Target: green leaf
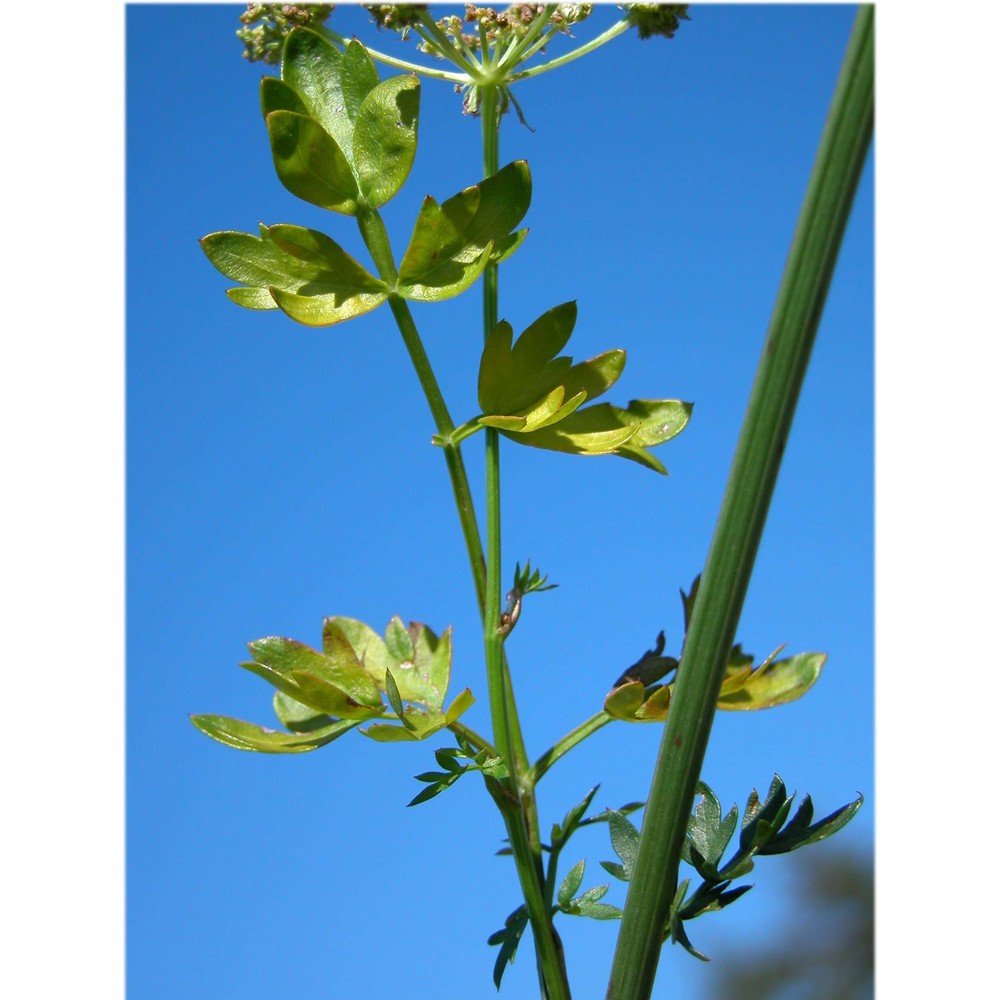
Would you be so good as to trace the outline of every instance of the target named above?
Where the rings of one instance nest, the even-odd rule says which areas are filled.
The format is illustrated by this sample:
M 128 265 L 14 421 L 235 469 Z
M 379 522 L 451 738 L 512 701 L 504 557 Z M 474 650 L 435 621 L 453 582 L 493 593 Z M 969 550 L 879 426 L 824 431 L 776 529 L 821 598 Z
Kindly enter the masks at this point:
M 504 928 L 490 936 L 487 943 L 492 946 L 500 945 L 500 950 L 494 967 L 493 978 L 496 987 L 499 991 L 503 974 L 508 964 L 512 964 L 521 938 L 528 923 L 528 916 L 527 909 L 523 904 L 510 914 L 506 920 Z
M 260 99 L 262 113 L 265 118 L 272 112 L 280 110 L 290 111 L 308 116 L 310 111 L 294 89 L 279 79 L 271 76 L 263 76 L 261 83 Z
M 857 812 L 863 803 L 863 796 L 844 806 L 809 827 L 808 822 L 812 814 L 811 800 L 806 795 L 796 815 L 779 834 L 758 850 L 761 855 L 769 855 L 786 853 L 826 839 L 845 826 Z
M 623 911 L 614 905 L 597 902 L 590 898 L 585 895 L 576 901 L 575 915 L 601 920 L 621 919 Z
M 703 782 L 698 782 L 697 789 L 698 798 L 687 828 L 687 840 L 710 865 L 716 865 L 734 833 L 738 818 L 738 809 L 734 806 L 723 820 L 720 802 L 710 787 Z
M 616 879 L 627 882 L 629 881 L 630 877 L 623 865 L 619 863 L 602 860 L 600 863 L 603 868 Z
M 456 758 L 460 755 L 465 756 L 460 748 L 440 748 L 434 752 L 435 758 L 439 765 L 449 772 L 454 773 L 460 773 L 465 770 L 465 765 L 460 764 Z
M 666 720 L 672 695 L 672 685 L 661 685 L 651 689 L 642 705 L 635 713 L 635 721 L 644 722 L 662 722 Z
M 664 473 L 663 465 L 644 450 L 645 444 L 661 443 L 683 430 L 690 416 L 691 405 L 677 400 L 632 400 L 625 410 L 608 403 L 580 408 L 558 423 L 529 433 L 501 432 L 512 440 L 535 447 L 581 455 L 617 454 Z
M 605 699 L 604 710 L 616 718 L 627 721 L 634 719 L 637 711 L 641 708 L 645 695 L 645 686 L 639 681 L 629 681 L 612 690 Z
M 217 269 L 228 277 L 254 287 L 229 290 L 228 295 L 238 304 L 257 309 L 277 308 L 276 297 L 291 296 L 291 300 L 314 298 L 329 315 L 316 317 L 326 323 L 339 321 L 369 310 L 384 301 L 387 286 L 368 272 L 328 237 L 317 231 L 289 225 L 261 226 L 261 238 L 242 233 L 224 232 L 210 234 L 201 241 L 202 248 Z
M 312 118 L 333 138 L 346 157 L 350 157 L 354 122 L 347 112 L 347 103 L 342 82 L 342 64 L 345 58 L 335 46 L 317 33 L 301 26 L 290 31 L 285 41 L 281 69 L 281 80 L 296 92 Z
M 424 200 L 408 246 L 399 268 L 399 294 L 412 298 L 409 291 L 419 286 L 429 290 L 453 287 L 459 279 L 454 264 L 470 264 L 488 249 L 492 251 L 499 241 L 504 241 L 523 217 L 530 201 L 531 185 L 527 163 L 516 160 L 480 183 L 465 189 L 440 205 L 429 196 Z M 501 244 L 500 254 L 513 252 L 514 244 Z
M 489 427 L 498 429 L 515 431 L 523 429 L 527 423 L 525 416 L 493 416 L 479 417 L 479 424 L 484 427 Z
M 316 277 L 316 269 L 305 266 L 301 261 L 290 257 L 270 241 L 247 233 L 223 231 L 210 234 L 200 240 L 201 248 L 214 266 L 225 276 L 235 281 L 265 289 L 273 284 L 280 287 L 297 288 Z
M 392 617 L 385 630 L 385 645 L 395 664 L 413 660 L 415 655 L 415 649 L 410 633 L 404 625 L 399 615 Z
M 306 705 L 315 711 L 326 714 L 325 701 L 318 705 L 312 704 L 308 696 L 301 688 L 297 680 L 289 673 L 283 673 L 267 665 L 251 661 L 246 661 L 238 664 L 244 669 L 262 678 L 278 691 L 285 694 L 292 699 Z
M 393 669 L 386 670 L 385 681 L 385 689 L 388 700 L 391 707 L 405 727 L 412 732 L 415 728 L 414 724 L 407 717 L 394 675 Z
M 361 667 L 345 638 L 338 647 L 330 646 L 331 654 L 322 653 L 294 640 L 280 637 L 267 637 L 247 644 L 253 660 L 295 680 L 296 673 L 312 676 L 335 686 L 360 705 L 379 707 L 382 703 L 378 685 Z
M 310 751 L 333 741 L 359 723 L 352 720 L 341 721 L 305 734 L 283 733 L 240 720 L 218 715 L 192 715 L 191 720 L 198 729 L 219 742 L 236 749 L 268 753 L 300 753 Z
M 306 265 L 310 270 L 300 272 L 310 275 L 310 282 L 297 288 L 301 294 L 320 293 L 340 293 L 347 296 L 364 292 L 387 292 L 386 283 L 374 276 L 323 232 L 287 224 L 278 224 L 267 227 L 267 238 L 282 252 Z
M 638 830 L 621 812 L 613 811 L 608 816 L 609 829 L 612 845 L 616 853 L 621 860 L 624 872 L 625 880 L 630 879 L 634 868 L 634 864 L 638 853 L 640 835 Z
M 386 668 L 397 665 L 395 661 L 390 655 L 381 637 L 365 623 L 347 617 L 333 616 L 324 619 L 324 650 L 329 653 L 333 643 L 341 637 L 346 638 L 353 650 L 357 659 L 368 674 L 373 677 L 377 684 L 384 689 Z
M 403 298 L 414 301 L 427 302 L 442 301 L 456 296 L 471 287 L 484 271 L 490 259 L 492 244 L 488 244 L 479 256 L 468 262 L 453 260 L 446 260 L 432 272 L 427 275 L 425 281 L 397 287 L 397 293 Z
M 279 110 L 269 114 L 266 119 L 275 169 L 282 184 L 294 195 L 312 204 L 344 214 L 353 215 L 357 213 L 358 186 L 348 160 L 338 144 L 324 128 L 312 118 L 295 112 Z
M 380 742 L 403 742 L 423 740 L 443 729 L 458 719 L 475 701 L 469 689 L 465 689 L 456 698 L 446 713 L 435 711 L 426 712 L 421 710 L 405 707 L 401 720 L 405 725 L 400 726 L 378 723 L 371 725 L 367 730 L 358 730 L 362 734 Z M 387 678 L 391 675 L 387 672 Z
M 528 229 L 524 228 L 493 241 L 493 248 L 490 258 L 490 263 L 497 264 L 504 262 L 516 252 L 524 241 L 528 233 Z
M 608 822 L 612 814 L 616 812 L 624 816 L 631 814 L 643 808 L 646 803 L 642 801 L 628 803 L 622 806 L 617 810 L 607 809 L 599 813 L 580 821 L 579 826 L 584 826 L 596 823 Z
M 685 634 L 689 626 L 701 577 L 699 573 L 692 582 L 690 592 L 686 594 L 682 589 L 680 592 L 684 614 L 685 630 Z
M 449 686 L 452 655 L 452 630 L 449 625 L 439 639 L 425 624 L 411 622 L 409 630 L 413 652 L 412 667 L 405 670 L 405 689 L 403 696 L 409 701 L 424 705 L 433 710 L 441 710 Z M 403 662 L 399 670 L 406 668 Z
M 420 792 L 407 804 L 407 808 L 423 803 L 436 796 L 454 784 L 463 772 L 460 771 L 442 776 Z M 417 776 L 419 780 L 423 780 L 423 776 Z
M 384 292 L 358 294 L 347 298 L 341 294 L 314 294 L 302 295 L 273 288 L 271 293 L 278 307 L 293 320 L 307 326 L 318 327 L 330 326 L 362 315 L 374 309 L 387 299 Z
M 420 739 L 412 731 L 404 726 L 399 726 L 388 724 L 376 723 L 365 729 L 359 729 L 359 733 L 376 741 L 385 743 L 400 742 L 412 742 Z
M 313 708 L 298 701 L 278 689 L 273 695 L 273 705 L 275 713 L 281 724 L 291 731 L 298 733 L 309 733 L 332 724 L 335 720 L 324 713 L 318 712 Z
M 747 804 L 742 823 L 740 837 L 740 848 L 743 852 L 750 850 L 757 852 L 772 839 L 785 820 L 790 809 L 792 799 L 788 797 L 785 785 L 778 775 L 775 775 L 763 802 L 759 801 L 756 790 L 752 792 Z
M 676 400 L 634 400 L 629 403 L 627 411 L 629 419 L 637 423 L 636 433 L 629 443 L 633 446 L 645 448 L 656 446 L 674 437 L 682 431 L 689 421 L 693 405 Z
M 587 917 L 601 920 L 621 918 L 622 912 L 618 907 L 598 902 L 609 891 L 609 884 L 604 884 L 587 890 L 579 897 L 570 902 L 566 911 L 573 915 Z
M 423 623 L 411 622 L 408 629 L 397 615 L 386 626 L 384 641 L 367 625 L 357 620 L 343 617 L 331 617 L 324 620 L 324 649 L 329 655 L 337 648 L 350 651 L 350 655 L 373 680 L 378 687 L 387 690 L 386 675 L 391 668 L 401 701 L 421 705 L 440 715 L 450 680 L 452 653 L 452 630 L 450 626 L 439 637 Z
M 614 688 L 605 699 L 604 710 L 615 717 L 624 721 L 653 722 L 661 722 L 665 720 L 668 712 L 671 696 L 671 686 L 659 685 L 647 691 L 641 680 L 628 680 Z
M 382 716 L 384 711 L 380 698 L 377 706 L 359 704 L 340 688 L 324 679 L 303 671 L 293 670 L 290 677 L 296 682 L 300 695 L 306 702 L 337 718 L 347 718 L 361 721 Z
M 547 367 L 569 340 L 576 322 L 577 306 L 573 300 L 550 309 L 528 326 L 513 345 L 510 325 L 504 321 L 498 324 L 487 339 L 480 364 L 478 388 L 479 404 L 485 414 L 512 415 L 536 402 L 559 384 L 558 376 L 567 370 L 572 361 L 562 358 L 557 365 L 547 371 Z
M 543 369 L 548 362 L 556 357 L 569 340 L 576 323 L 577 309 L 575 301 L 569 301 L 549 310 L 529 325 L 513 345 L 504 366 L 505 382 L 500 397 L 495 404 L 489 405 L 481 398 L 480 402 L 486 410 L 509 412 L 520 408 L 516 402 L 517 383 Z M 510 398 L 512 392 L 516 401 L 512 404 Z
M 568 872 L 558 889 L 557 900 L 560 907 L 566 907 L 579 889 L 583 879 L 586 861 L 583 859 L 576 863 Z
M 379 84 L 365 97 L 358 111 L 354 129 L 353 155 L 360 193 L 371 207 L 379 207 L 391 199 L 403 185 L 411 169 L 416 149 L 420 91 L 420 83 L 416 76 L 408 75 L 391 78 Z
M 349 120 L 355 123 L 362 104 L 368 95 L 379 83 L 379 77 L 374 63 L 366 47 L 356 39 L 352 39 L 345 48 L 341 65 L 341 84 L 344 109 Z
M 445 725 L 450 725 L 456 721 L 474 703 L 475 699 L 470 689 L 466 688 L 455 698 L 445 714 Z
M 744 682 L 723 693 L 718 700 L 718 708 L 730 710 L 757 710 L 791 702 L 805 694 L 818 679 L 827 659 L 826 653 L 802 653 L 788 658 L 769 662 L 752 672 Z
M 580 802 L 568 811 L 561 824 L 553 824 L 550 838 L 553 849 L 561 849 L 576 830 L 598 789 L 600 785 L 595 785 Z
M 239 287 L 226 290 L 227 296 L 236 304 L 246 308 L 258 310 L 273 310 L 278 308 L 268 288 L 257 288 Z
M 574 454 L 591 455 L 612 454 L 635 434 L 637 428 L 628 418 L 624 410 L 607 403 L 580 408 L 556 425 L 525 434 L 506 434 L 513 440 L 532 446 Z

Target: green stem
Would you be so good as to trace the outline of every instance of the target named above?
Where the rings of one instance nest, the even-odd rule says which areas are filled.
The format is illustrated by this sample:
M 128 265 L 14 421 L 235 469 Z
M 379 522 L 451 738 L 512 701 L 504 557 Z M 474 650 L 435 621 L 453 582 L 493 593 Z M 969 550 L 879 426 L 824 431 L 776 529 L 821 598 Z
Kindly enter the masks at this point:
M 494 741 L 508 765 L 512 801 L 502 808 L 514 859 L 533 934 L 541 988 L 544 1000 L 569 1000 L 570 995 L 561 945 L 544 898 L 545 876 L 541 859 L 541 847 L 533 785 L 519 777 L 528 764 L 503 647 L 503 636 L 498 632 L 501 610 L 501 526 L 499 432 L 486 427 L 486 604 L 484 620 L 484 645 Z M 482 124 L 484 178 L 494 175 L 499 169 L 499 114 L 497 86 L 484 86 L 480 108 Z M 498 317 L 498 278 L 496 265 L 490 265 L 483 275 L 483 320 L 484 342 L 496 325 Z
M 523 55 L 533 44 L 542 33 L 556 9 L 556 5 L 549 4 L 545 6 L 542 14 L 534 18 L 525 34 L 514 42 L 511 46 L 501 57 L 498 63 L 498 68 L 502 68 L 508 65 L 517 64 L 527 57 Z
M 485 612 L 486 592 L 483 548 L 470 487 L 462 456 L 457 444 L 445 444 L 443 449 L 477 594 L 477 601 L 481 614 Z M 394 295 L 390 295 L 389 303 L 432 413 L 439 435 L 447 441 L 455 429 L 406 302 Z
M 609 723 L 615 721 L 613 716 L 604 711 L 600 711 L 586 720 L 559 740 L 548 750 L 539 757 L 525 776 L 525 780 L 530 782 L 534 786 L 549 769 L 572 749 L 590 736 Z
M 788 256 L 686 638 L 674 694 L 644 816 L 639 849 L 624 912 L 607 994 L 609 1000 L 647 1000 L 651 993 L 669 907 L 676 889 L 680 854 L 725 669 L 792 420 L 839 249 L 872 135 L 874 98 L 874 18 L 871 4 L 859 8 Z
M 556 37 L 560 34 L 560 27 L 551 27 L 542 38 L 538 39 L 532 46 L 523 53 L 522 62 L 531 58 L 537 52 L 543 49 Z
M 485 612 L 485 577 L 484 554 L 470 486 L 459 446 L 445 444 L 443 449 L 476 589 L 480 614 Z M 427 401 L 439 436 L 447 441 L 455 428 L 406 301 L 390 294 L 388 301 Z M 397 274 L 384 224 L 377 210 L 364 208 L 358 211 L 357 220 L 360 232 L 382 279 L 392 287 L 395 283 Z
M 376 50 L 366 43 L 365 48 L 370 56 L 375 60 L 391 67 L 425 76 L 429 78 L 439 79 L 462 84 L 470 82 L 467 74 L 451 72 L 410 62 Z M 346 47 L 350 40 L 331 29 L 323 25 L 312 28 L 342 47 Z
M 456 721 L 449 724 L 447 728 L 454 733 L 461 736 L 478 750 L 486 750 L 491 757 L 497 757 L 498 753 L 491 743 L 463 723 Z
M 511 75 L 511 81 L 517 81 L 533 77 L 565 65 L 588 54 L 619 36 L 630 27 L 630 22 L 627 18 L 620 21 L 592 40 L 564 55 L 547 62 Z
M 457 446 L 466 439 L 481 430 L 482 426 L 479 422 L 479 416 L 471 419 L 453 430 L 447 438 L 443 438 L 434 442 L 443 447 L 448 445 Z
M 472 60 L 468 60 L 458 53 L 451 41 L 426 10 L 420 13 L 421 24 L 427 35 L 421 32 L 422 37 L 439 52 L 443 57 L 448 59 L 460 68 L 467 76 L 475 78 L 480 67 Z

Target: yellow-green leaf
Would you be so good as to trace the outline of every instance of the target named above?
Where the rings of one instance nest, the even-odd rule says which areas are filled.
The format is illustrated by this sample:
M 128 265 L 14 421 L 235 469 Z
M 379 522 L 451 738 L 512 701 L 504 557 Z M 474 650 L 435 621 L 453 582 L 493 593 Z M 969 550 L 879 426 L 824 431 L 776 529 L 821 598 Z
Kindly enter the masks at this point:
M 306 733 L 284 733 L 243 721 L 219 715 L 192 715 L 191 720 L 198 729 L 224 745 L 240 750 L 282 754 L 307 752 L 332 742 L 359 723 L 351 720 L 343 721 Z
M 827 659 L 826 653 L 802 653 L 785 659 L 771 661 L 754 670 L 742 684 L 732 688 L 719 698 L 718 708 L 730 710 L 758 710 L 794 701 L 806 693 L 818 679 Z

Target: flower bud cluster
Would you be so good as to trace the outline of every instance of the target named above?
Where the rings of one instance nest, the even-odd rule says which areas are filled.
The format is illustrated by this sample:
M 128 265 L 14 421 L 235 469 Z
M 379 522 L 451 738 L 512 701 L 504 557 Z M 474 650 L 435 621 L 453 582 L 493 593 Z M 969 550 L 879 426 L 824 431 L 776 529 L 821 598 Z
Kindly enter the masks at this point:
M 262 61 L 269 65 L 279 64 L 284 37 L 296 26 L 312 26 L 320 24 L 327 20 L 334 9 L 334 4 L 272 4 L 250 3 L 240 18 L 243 25 L 235 34 L 245 45 L 243 56 L 251 62 Z
M 647 39 L 655 35 L 660 35 L 671 39 L 680 25 L 680 20 L 690 20 L 687 13 L 689 4 L 674 5 L 645 3 L 629 3 L 624 6 L 633 25 L 637 28 L 640 39 Z
M 441 18 L 436 24 L 445 34 L 454 39 L 457 47 L 475 52 L 481 49 L 483 33 L 491 45 L 507 43 L 524 35 L 535 18 L 545 10 L 546 5 L 537 3 L 516 3 L 499 12 L 491 7 L 466 4 L 464 16 L 451 15 Z M 592 12 L 594 4 L 559 4 L 549 19 L 549 24 L 569 34 L 570 26 L 587 18 Z M 429 43 L 423 43 L 418 48 L 427 54 L 440 55 Z M 471 25 L 476 25 L 476 33 L 469 33 L 462 30 Z
M 376 26 L 380 29 L 386 29 L 399 32 L 402 38 L 406 38 L 411 27 L 420 21 L 420 15 L 427 10 L 428 4 L 364 4 L 365 8 L 371 15 Z

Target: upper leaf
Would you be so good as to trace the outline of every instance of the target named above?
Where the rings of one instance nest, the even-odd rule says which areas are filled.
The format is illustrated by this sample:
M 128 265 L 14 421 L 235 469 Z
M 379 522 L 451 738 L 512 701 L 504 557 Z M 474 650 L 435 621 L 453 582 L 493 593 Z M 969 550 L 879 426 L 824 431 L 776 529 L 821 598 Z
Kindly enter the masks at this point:
M 388 201 L 400 190 L 409 174 L 416 152 L 420 89 L 419 80 L 414 76 L 399 76 L 382 82 L 368 93 L 358 111 L 354 129 L 353 157 L 361 194 L 371 207 L 379 207 Z
M 318 712 L 311 707 L 303 704 L 278 689 L 273 696 L 273 705 L 275 713 L 281 723 L 289 730 L 296 733 L 309 733 L 328 725 L 332 724 L 335 720 L 325 713 Z
M 358 660 L 369 675 L 373 677 L 380 688 L 384 689 L 386 668 L 395 666 L 395 661 L 390 657 L 382 639 L 370 626 L 358 620 L 341 616 L 333 616 L 324 619 L 323 632 L 324 650 L 328 651 L 334 642 L 341 637 L 345 638 L 350 644 Z
M 293 194 L 312 204 L 344 214 L 354 215 L 358 210 L 359 187 L 350 163 L 340 146 L 320 124 L 311 117 L 291 111 L 278 110 L 270 113 L 266 119 L 275 169 L 283 185 Z
M 266 76 L 262 78 L 260 97 L 262 115 L 266 118 L 271 112 L 282 110 L 290 111 L 309 116 L 309 109 L 294 89 L 283 81 L 274 77 Z
M 336 713 L 336 707 L 318 702 L 316 696 L 323 686 L 333 687 L 357 705 L 375 709 L 381 714 L 382 702 L 378 685 L 362 667 L 345 638 L 328 646 L 329 653 L 317 651 L 297 641 L 280 637 L 267 637 L 247 644 L 255 663 L 268 668 L 289 679 L 301 689 L 302 698 L 290 691 L 291 696 L 323 711 Z
M 281 81 L 262 82 L 261 103 L 271 137 L 276 169 L 283 184 L 294 194 L 314 204 L 346 214 L 356 214 L 359 198 L 372 207 L 379 207 L 397 193 L 408 176 L 415 155 L 419 109 L 419 80 L 410 74 L 380 82 L 373 62 L 364 45 L 353 39 L 342 52 L 320 34 L 305 28 L 297 28 L 287 36 L 283 52 Z
M 260 226 L 261 237 L 239 232 L 222 232 L 210 234 L 201 240 L 202 249 L 219 271 L 232 279 L 251 287 L 230 290 L 229 296 L 245 307 L 260 309 L 281 307 L 295 319 L 310 325 L 329 325 L 370 310 L 386 299 L 386 284 L 374 277 L 327 236 L 314 230 L 288 225 Z
M 333 44 L 314 31 L 299 27 L 290 32 L 285 41 L 281 69 L 281 80 L 297 93 L 308 113 L 334 140 L 346 156 L 350 156 L 353 130 L 353 118 L 348 114 L 341 74 L 344 56 Z
M 461 291 L 462 279 L 468 277 L 467 268 L 499 244 L 507 256 L 519 241 L 512 239 L 512 231 L 524 216 L 530 203 L 531 187 L 530 173 L 526 161 L 514 161 L 476 185 L 467 188 L 439 205 L 430 195 L 424 200 L 408 247 L 399 266 L 399 294 L 405 298 L 426 301 L 449 297 Z

